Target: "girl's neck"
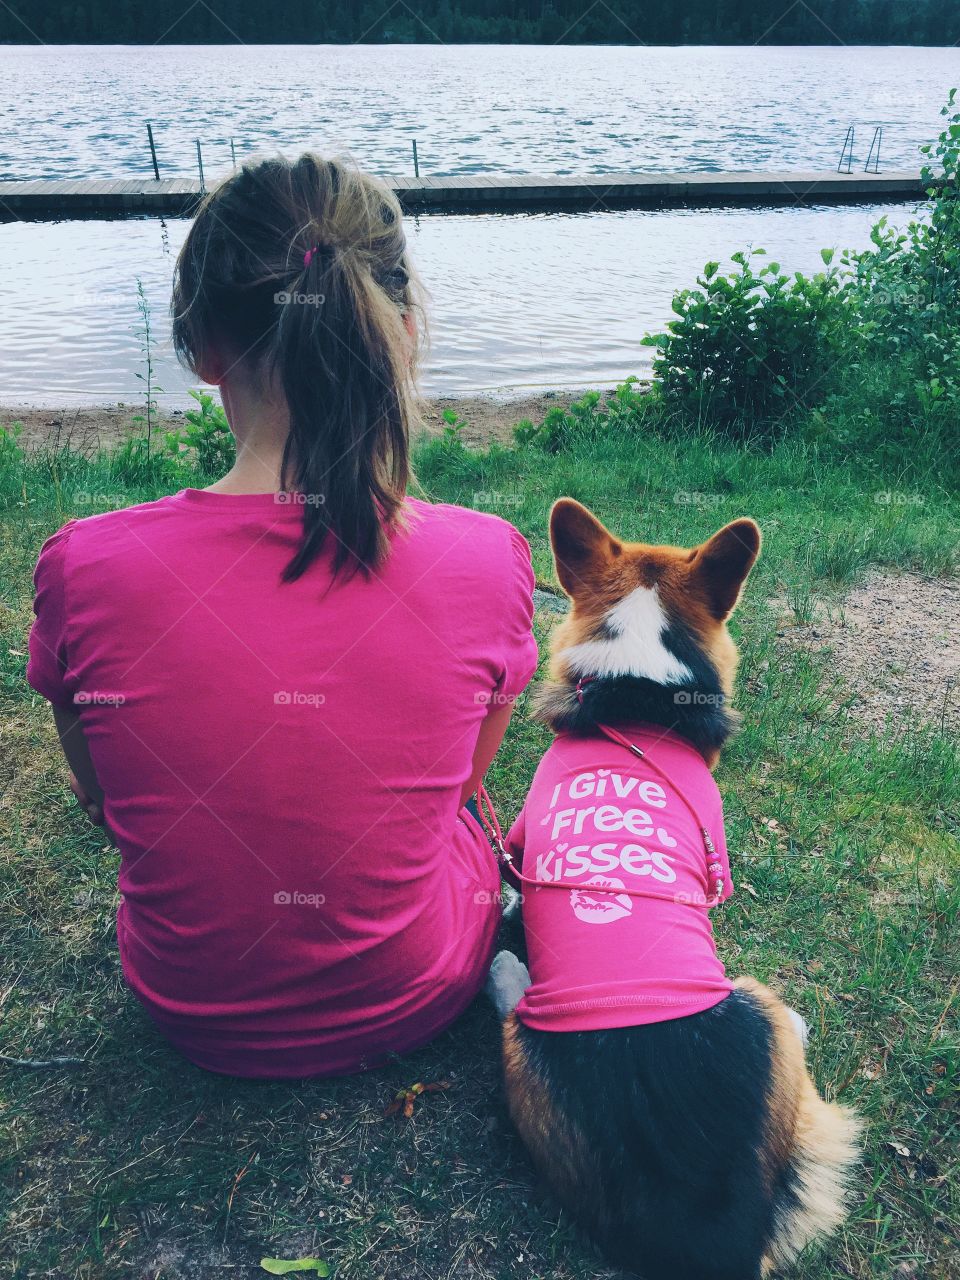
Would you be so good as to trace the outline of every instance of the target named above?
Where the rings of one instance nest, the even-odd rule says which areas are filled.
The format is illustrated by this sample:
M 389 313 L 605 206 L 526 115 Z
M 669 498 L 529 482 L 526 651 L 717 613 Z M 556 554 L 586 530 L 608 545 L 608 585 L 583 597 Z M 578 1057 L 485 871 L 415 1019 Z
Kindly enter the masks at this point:
M 209 491 L 231 494 L 275 493 L 281 489 L 282 457 L 289 430 L 289 411 L 282 397 L 266 395 L 248 379 L 229 373 L 220 382 L 220 392 L 228 422 L 236 441 L 236 459 L 230 471 L 218 481 L 208 487 Z

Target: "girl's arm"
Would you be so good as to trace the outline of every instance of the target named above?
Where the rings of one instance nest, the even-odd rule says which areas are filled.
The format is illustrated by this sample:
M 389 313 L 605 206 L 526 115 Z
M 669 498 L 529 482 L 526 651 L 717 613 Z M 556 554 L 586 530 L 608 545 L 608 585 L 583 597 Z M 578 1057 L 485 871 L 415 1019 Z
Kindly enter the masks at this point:
M 79 717 L 72 709 L 54 705 L 54 717 L 62 749 L 70 770 L 70 785 L 78 803 L 93 824 L 99 826 L 104 825 L 103 806 L 104 793 L 99 784 Z
M 471 775 L 465 784 L 461 794 L 460 802 L 461 808 L 474 795 L 487 770 L 495 757 L 506 731 L 513 709 L 513 704 L 511 700 L 503 705 L 493 705 L 481 725 L 472 763 Z

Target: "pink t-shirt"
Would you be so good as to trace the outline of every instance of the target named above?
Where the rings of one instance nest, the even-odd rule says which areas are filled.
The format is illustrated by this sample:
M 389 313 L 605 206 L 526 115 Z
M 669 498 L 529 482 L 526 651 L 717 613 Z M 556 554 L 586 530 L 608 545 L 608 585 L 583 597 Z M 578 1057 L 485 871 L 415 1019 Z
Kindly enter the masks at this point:
M 677 792 L 683 793 L 712 837 L 723 871 L 725 899 L 732 891 L 719 791 L 700 753 L 682 738 L 653 725 L 618 728 L 652 758 L 670 781 L 608 737 L 559 734 L 541 761 L 523 809 L 506 841 L 527 878 L 576 885 L 574 889 L 523 887 L 523 914 L 532 982 L 516 1010 L 521 1021 L 534 1029 L 576 1031 L 638 1025 L 688 1016 L 717 1004 L 733 989 L 714 948 L 706 900 L 715 893 L 700 828 Z M 641 891 L 646 896 L 598 891 L 611 888 Z
M 46 699 L 79 712 L 120 852 L 118 937 L 125 978 L 166 1036 L 192 1061 L 214 1071 L 253 1076 L 297 1076 L 352 1072 L 428 1041 L 465 1009 L 483 981 L 498 927 L 498 868 L 480 827 L 458 804 L 491 696 L 512 700 L 527 684 L 536 666 L 529 547 L 504 520 L 456 507 L 409 501 L 409 530 L 394 534 L 391 555 L 377 575 L 332 584 L 327 554 L 293 584 L 279 578 L 299 539 L 302 509 L 265 495 L 237 496 L 189 490 L 152 503 L 72 522 L 48 540 L 39 558 L 28 680 Z

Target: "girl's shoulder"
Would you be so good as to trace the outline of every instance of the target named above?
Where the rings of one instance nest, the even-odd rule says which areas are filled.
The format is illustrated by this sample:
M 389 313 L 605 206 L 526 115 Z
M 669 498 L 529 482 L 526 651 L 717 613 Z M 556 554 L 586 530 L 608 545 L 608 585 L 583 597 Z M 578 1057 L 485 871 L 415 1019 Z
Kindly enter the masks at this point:
M 41 558 L 62 559 L 68 555 L 72 561 L 103 557 L 115 549 L 118 543 L 138 542 L 153 522 L 166 519 L 177 512 L 176 495 L 169 495 L 150 502 L 111 510 L 70 520 L 48 539 L 42 550 Z
M 170 510 L 171 497 L 165 497 L 155 501 L 71 519 L 48 537 L 42 546 L 38 562 L 38 569 L 63 570 L 68 557 L 73 560 L 92 550 L 104 551 L 111 543 L 113 533 L 122 529 L 129 537 L 130 531 L 147 520 Z
M 419 530 L 422 536 L 447 536 L 451 534 L 468 535 L 489 541 L 493 545 L 504 545 L 515 542 L 526 548 L 526 541 L 513 524 L 499 515 L 447 503 L 434 503 L 408 497 L 404 505 L 407 529 L 414 534 Z
M 421 551 L 443 551 L 445 559 L 458 558 L 464 562 L 465 572 L 499 570 L 501 575 L 518 576 L 525 582 L 528 576 L 532 576 L 530 547 L 522 534 L 512 523 L 498 515 L 446 503 L 434 503 L 408 498 L 405 504 L 404 536 L 415 546 L 419 541 Z

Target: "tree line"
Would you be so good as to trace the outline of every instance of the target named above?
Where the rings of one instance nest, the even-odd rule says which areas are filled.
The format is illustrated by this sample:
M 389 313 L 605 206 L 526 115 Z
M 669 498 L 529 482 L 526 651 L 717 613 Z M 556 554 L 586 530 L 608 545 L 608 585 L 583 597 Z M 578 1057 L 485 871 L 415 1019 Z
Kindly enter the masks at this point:
M 9 0 L 0 7 L 0 42 L 19 43 L 348 43 L 353 42 L 719 44 L 910 44 L 951 45 L 960 40 L 960 7 L 955 0 L 799 0 L 791 6 L 787 0 L 684 0 L 684 4 L 664 4 L 662 0 L 611 0 L 592 5 L 584 0 L 377 0 L 348 5 L 339 0 L 292 0 L 267 6 L 262 0 L 218 0 L 192 5 L 177 0 L 51 0 Z

